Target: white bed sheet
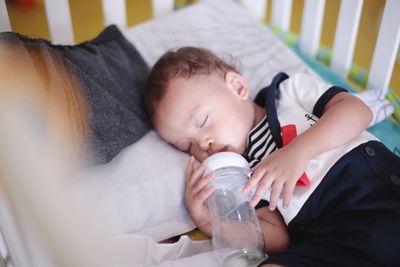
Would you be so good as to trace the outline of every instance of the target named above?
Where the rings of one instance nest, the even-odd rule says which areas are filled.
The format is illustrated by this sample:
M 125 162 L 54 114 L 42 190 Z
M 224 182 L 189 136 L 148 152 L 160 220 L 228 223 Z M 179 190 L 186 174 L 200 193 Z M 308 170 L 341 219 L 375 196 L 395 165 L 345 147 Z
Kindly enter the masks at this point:
M 140 267 L 144 266 L 181 267 L 185 267 L 189 266 L 196 267 L 200 267 L 204 266 L 211 267 L 216 267 L 220 266 L 220 263 L 212 250 L 212 248 L 210 240 L 198 241 L 192 241 L 186 236 L 182 236 L 178 242 L 171 244 L 158 244 L 148 237 L 139 235 L 129 234 L 131 235 L 121 235 L 113 237 L 109 239 L 109 245 L 113 253 L 114 266 L 136 266 Z

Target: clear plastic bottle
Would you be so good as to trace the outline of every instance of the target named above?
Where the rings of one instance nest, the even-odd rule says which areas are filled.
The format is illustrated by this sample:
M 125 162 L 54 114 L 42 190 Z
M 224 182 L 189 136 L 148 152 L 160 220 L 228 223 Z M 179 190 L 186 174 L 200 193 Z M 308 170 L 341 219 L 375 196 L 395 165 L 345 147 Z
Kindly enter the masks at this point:
M 255 210 L 250 204 L 251 194 L 244 194 L 242 189 L 249 177 L 250 169 L 248 162 L 239 154 L 231 152 L 221 152 L 210 156 L 207 160 L 207 167 L 206 174 L 212 171 L 216 174 L 211 184 L 216 189 L 208 199 L 208 203 L 212 219 L 212 243 L 217 256 L 221 261 L 223 266 L 256 266 L 266 257 L 263 233 L 257 216 Z

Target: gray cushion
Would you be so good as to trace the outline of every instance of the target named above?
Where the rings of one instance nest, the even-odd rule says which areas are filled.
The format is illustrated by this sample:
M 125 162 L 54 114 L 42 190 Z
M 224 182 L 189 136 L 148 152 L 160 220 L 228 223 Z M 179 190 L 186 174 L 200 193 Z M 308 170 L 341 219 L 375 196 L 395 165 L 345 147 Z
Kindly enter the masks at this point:
M 131 42 L 127 41 L 117 27 L 113 25 L 104 29 L 95 39 L 74 46 L 62 45 L 54 45 L 44 39 L 35 39 L 12 32 L 5 32 L 0 34 L 0 41 L 8 41 L 11 48 L 21 44 L 21 52 L 25 50 L 26 56 L 24 60 L 35 68 L 38 60 L 40 60 L 49 80 L 56 74 L 65 70 L 61 67 L 65 64 L 71 72 L 72 76 L 60 74 L 60 77 L 71 79 L 78 84 L 78 88 L 66 90 L 79 90 L 78 95 L 83 96 L 83 104 L 87 117 L 83 122 L 86 130 L 85 137 L 87 147 L 83 149 L 89 156 L 90 163 L 106 163 L 116 156 L 123 148 L 136 142 L 149 131 L 150 127 L 144 107 L 142 94 L 147 80 L 149 70 L 146 64 Z M 32 57 L 24 47 L 34 48 L 39 58 Z M 63 88 L 61 84 L 58 89 L 61 97 Z M 53 83 L 53 88 L 58 86 Z
M 116 26 L 112 25 L 108 27 L 93 40 L 73 46 L 55 46 L 63 51 L 67 62 L 81 83 L 88 105 L 88 113 L 91 132 L 89 147 L 94 154 L 96 163 L 104 163 L 109 161 L 125 147 L 139 140 L 150 128 L 146 115 L 142 99 L 142 95 L 148 75 L 148 68 L 134 46 L 126 40 Z

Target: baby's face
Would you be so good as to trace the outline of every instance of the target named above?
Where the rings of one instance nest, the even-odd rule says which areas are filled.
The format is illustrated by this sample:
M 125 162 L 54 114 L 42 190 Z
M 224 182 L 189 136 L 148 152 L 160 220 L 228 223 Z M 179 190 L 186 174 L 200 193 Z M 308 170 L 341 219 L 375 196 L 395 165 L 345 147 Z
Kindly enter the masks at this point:
M 217 152 L 228 151 L 244 154 L 246 148 L 247 138 L 249 132 L 253 127 L 255 119 L 255 111 L 253 102 L 248 98 L 248 87 L 243 77 L 235 73 L 228 73 L 226 79 L 212 75 L 211 77 L 197 77 L 189 79 L 178 78 L 171 81 L 166 93 L 156 108 L 156 112 L 154 123 L 156 129 L 161 137 L 181 150 L 185 151 L 194 156 L 197 160 L 202 161 L 209 156 Z

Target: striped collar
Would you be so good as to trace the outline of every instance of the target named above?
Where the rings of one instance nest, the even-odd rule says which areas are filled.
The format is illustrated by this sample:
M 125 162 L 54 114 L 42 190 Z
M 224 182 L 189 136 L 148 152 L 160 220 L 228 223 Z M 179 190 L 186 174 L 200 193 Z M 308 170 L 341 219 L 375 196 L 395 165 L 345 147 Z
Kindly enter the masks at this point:
M 247 144 L 247 149 L 244 156 L 250 164 L 251 167 L 254 167 L 258 162 L 271 153 L 277 149 L 277 145 L 274 141 L 268 122 L 266 115 L 250 132 L 248 135 Z
M 279 99 L 279 84 L 290 77 L 286 74 L 282 72 L 274 76 L 270 85 L 260 90 L 255 99 L 255 103 L 266 108 L 266 115 L 250 132 L 248 136 L 247 149 L 244 156 L 249 162 L 251 167 L 253 167 L 261 160 L 277 149 L 282 147 L 281 127 L 277 115 L 276 99 Z

